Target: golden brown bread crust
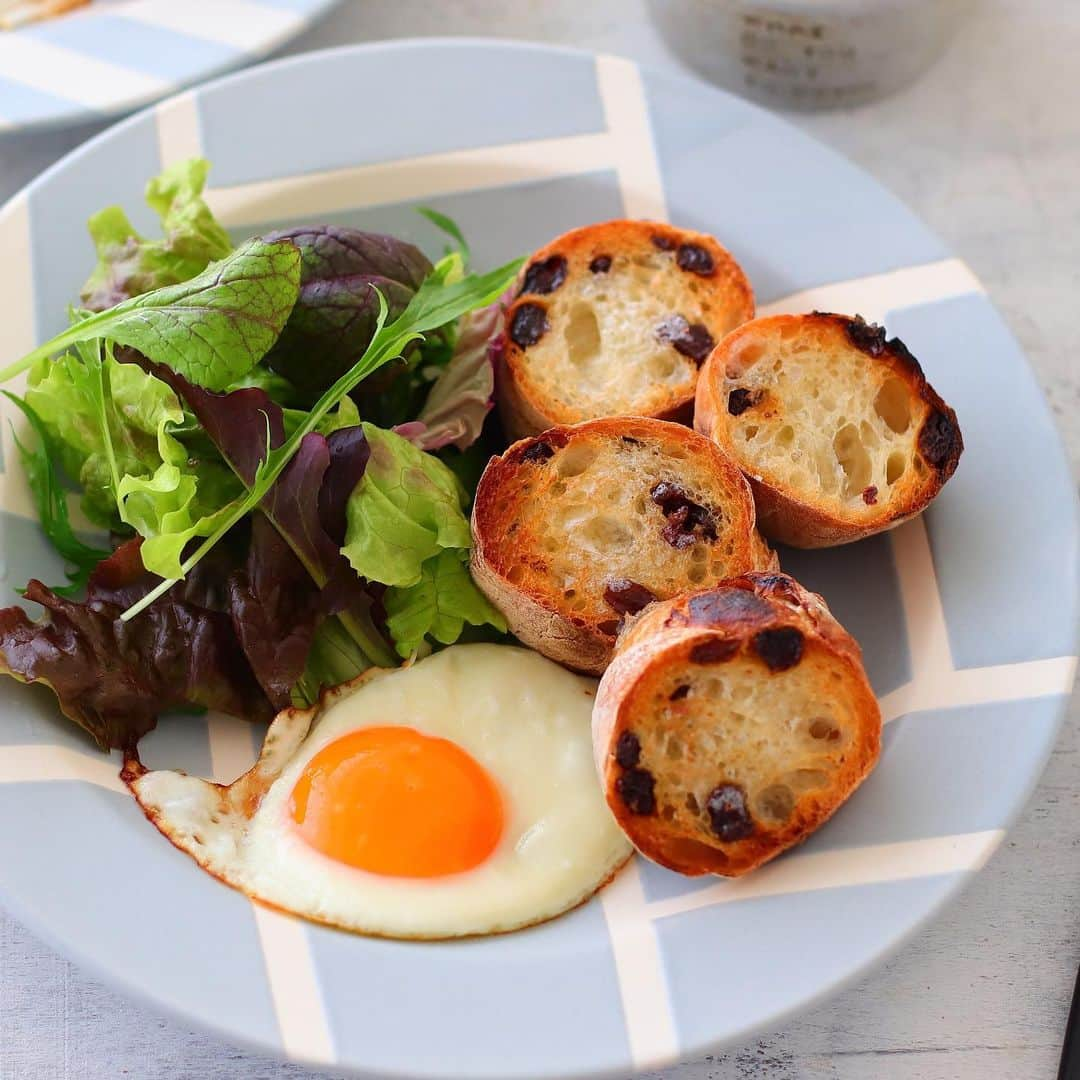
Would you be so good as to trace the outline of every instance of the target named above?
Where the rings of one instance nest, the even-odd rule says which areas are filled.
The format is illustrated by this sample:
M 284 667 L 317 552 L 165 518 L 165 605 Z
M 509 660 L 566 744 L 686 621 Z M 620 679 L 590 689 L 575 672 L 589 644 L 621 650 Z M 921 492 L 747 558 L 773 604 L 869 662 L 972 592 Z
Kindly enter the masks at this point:
M 780 315 L 756 319 L 739 327 L 721 341 L 703 366 L 696 393 L 695 428 L 735 455 L 753 487 L 760 530 L 771 539 L 797 547 L 824 547 L 850 542 L 893 527 L 922 512 L 955 471 L 964 446 L 955 413 L 936 393 L 915 358 L 898 338 L 886 339 L 884 330 L 857 317 L 817 312 L 804 315 Z M 772 433 L 784 420 L 798 428 L 800 419 L 786 413 L 780 388 L 770 388 L 765 377 L 755 378 L 755 368 L 787 350 L 794 341 L 806 349 L 797 365 L 810 365 L 838 359 L 870 389 L 888 387 L 907 426 L 900 432 L 884 423 L 877 398 L 864 393 L 864 400 L 850 400 L 845 426 L 857 444 L 856 422 L 874 441 L 864 460 L 878 454 L 878 473 L 887 477 L 843 497 L 825 490 L 819 481 L 792 478 L 789 462 L 775 444 L 754 443 L 757 429 Z M 890 449 L 904 466 L 896 480 L 880 467 Z M 850 393 L 855 380 L 825 375 L 839 397 Z M 831 446 L 827 453 L 836 453 L 835 469 L 843 484 L 851 481 L 858 467 L 841 473 L 840 451 Z M 795 445 L 811 433 L 795 431 Z M 892 441 L 882 449 L 878 431 Z
M 737 465 L 714 444 L 681 425 L 646 418 L 614 417 L 554 428 L 513 444 L 503 455 L 491 459 L 479 483 L 473 507 L 471 573 L 476 584 L 506 617 L 511 631 L 525 644 L 571 669 L 598 675 L 607 667 L 622 620 L 656 598 L 664 598 L 767 564 L 771 554 L 755 534 L 753 499 Z
M 521 274 L 521 291 L 506 316 L 507 338 L 497 382 L 497 398 L 503 427 L 510 439 L 535 434 L 557 424 L 569 424 L 606 415 L 633 414 L 691 424 L 698 369 L 714 343 L 754 314 L 753 292 L 747 278 L 730 254 L 712 236 L 659 223 L 616 219 L 572 230 L 537 251 Z M 571 355 L 577 316 L 587 306 L 594 314 L 591 358 Z M 657 376 L 643 367 L 661 362 L 666 374 Z M 586 369 L 605 375 L 594 383 L 587 381 Z
M 620 635 L 614 659 L 602 678 L 593 712 L 594 757 L 609 806 L 630 840 L 651 860 L 683 874 L 740 876 L 809 836 L 845 801 L 871 770 L 880 752 L 881 713 L 863 669 L 859 646 L 831 615 L 822 600 L 785 575 L 750 573 L 709 589 L 650 606 Z M 694 679 L 708 689 L 718 677 L 740 692 L 740 709 L 752 711 L 755 689 L 767 690 L 782 707 L 775 716 L 752 715 L 756 739 L 742 743 L 710 728 L 735 699 L 697 698 Z M 765 777 L 752 792 L 730 780 L 740 770 Z M 759 810 L 779 793 L 784 810 L 775 820 Z M 675 743 L 680 749 L 674 764 L 657 750 Z M 702 755 L 689 749 L 694 742 L 713 751 Z M 704 732 L 718 735 L 715 740 L 702 742 Z M 789 732 L 801 722 L 800 734 Z M 811 787 L 799 786 L 809 776 Z
M 754 561 L 752 566 L 753 570 L 763 572 L 779 573 L 781 569 L 779 558 L 777 554 L 771 547 L 759 530 L 755 528 L 751 540 Z

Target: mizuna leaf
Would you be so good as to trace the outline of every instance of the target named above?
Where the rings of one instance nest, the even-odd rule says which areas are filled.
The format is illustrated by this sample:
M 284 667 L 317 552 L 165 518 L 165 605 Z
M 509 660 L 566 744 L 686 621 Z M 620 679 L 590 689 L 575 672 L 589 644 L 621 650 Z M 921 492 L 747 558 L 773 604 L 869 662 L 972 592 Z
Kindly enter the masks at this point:
M 452 218 L 432 208 L 420 207 L 418 212 L 453 240 L 457 246 L 464 263 L 468 264 L 472 253 L 461 229 Z

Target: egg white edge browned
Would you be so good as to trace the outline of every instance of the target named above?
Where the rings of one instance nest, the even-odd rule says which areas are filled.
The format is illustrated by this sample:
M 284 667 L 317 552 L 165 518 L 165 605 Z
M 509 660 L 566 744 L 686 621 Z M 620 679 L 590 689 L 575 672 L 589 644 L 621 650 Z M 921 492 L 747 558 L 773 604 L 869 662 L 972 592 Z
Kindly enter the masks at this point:
M 460 933 L 409 933 L 387 932 L 346 925 L 332 919 L 290 908 L 252 891 L 222 868 L 206 865 L 182 838 L 171 831 L 159 812 L 144 796 L 142 785 L 147 776 L 173 771 L 146 769 L 135 750 L 125 756 L 121 777 L 149 821 L 180 851 L 186 855 L 204 872 L 263 907 L 356 935 L 391 940 L 440 941 L 486 937 L 511 933 L 550 921 L 580 907 L 608 885 L 634 855 L 634 847 L 626 840 L 623 850 L 590 886 L 558 909 L 490 930 L 477 930 Z M 229 785 L 193 777 L 189 778 L 219 795 L 221 812 L 249 819 L 255 812 L 269 790 L 313 731 L 317 720 L 331 707 L 371 683 L 410 670 L 416 662 L 411 661 L 397 669 L 372 668 L 347 683 L 323 690 L 316 705 L 304 708 L 290 707 L 279 713 L 269 727 L 257 760 L 249 769 Z M 538 653 L 520 647 L 499 645 L 491 648 L 508 649 L 540 658 Z M 589 731 L 587 741 L 591 750 L 591 735 Z

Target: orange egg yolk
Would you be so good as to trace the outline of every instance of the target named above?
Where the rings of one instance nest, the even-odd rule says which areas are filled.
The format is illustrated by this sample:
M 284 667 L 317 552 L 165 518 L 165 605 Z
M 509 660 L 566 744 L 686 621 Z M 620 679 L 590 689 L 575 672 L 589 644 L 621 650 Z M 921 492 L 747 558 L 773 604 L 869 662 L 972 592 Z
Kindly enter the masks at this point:
M 356 730 L 326 745 L 308 762 L 291 795 L 290 812 L 304 840 L 321 853 L 337 861 L 375 874 L 417 878 L 430 878 L 459 873 L 479 865 L 493 852 L 502 834 L 504 821 L 502 798 L 492 778 L 476 760 L 453 742 L 401 726 L 378 726 Z

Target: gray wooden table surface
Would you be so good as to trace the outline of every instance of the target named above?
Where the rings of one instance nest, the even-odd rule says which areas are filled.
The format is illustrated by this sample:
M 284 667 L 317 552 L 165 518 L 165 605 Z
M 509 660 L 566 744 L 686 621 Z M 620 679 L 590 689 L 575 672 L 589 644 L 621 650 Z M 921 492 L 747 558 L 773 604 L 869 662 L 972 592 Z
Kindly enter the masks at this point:
M 1051 404 L 1076 472 L 1080 459 L 1080 365 L 1076 335 L 1080 288 L 1080 4 L 1077 0 L 983 0 L 974 21 L 943 61 L 917 86 L 881 103 L 846 112 L 795 118 L 795 122 L 869 169 L 912 207 L 975 269 L 1025 349 Z M 729 1052 L 666 1071 L 668 1080 L 731 1080 L 745 1078 L 860 1080 L 1032 1080 L 1054 1076 L 1080 945 L 1080 712 L 1076 698 L 1046 773 L 1019 823 L 972 887 L 931 925 L 915 935 L 897 955 L 852 988 L 777 1030 Z M 0 914 L 0 1080 L 91 1078 L 296 1080 L 322 1075 L 251 1054 L 157 1015 L 90 979 L 12 920 Z M 413 35 L 484 34 L 535 39 L 618 52 L 652 64 L 677 65 L 650 28 L 643 0 L 441 0 L 346 0 L 342 7 L 286 51 L 296 52 L 344 42 Z M 44 135 L 0 137 L 0 202 L 69 149 L 101 129 L 97 125 Z

